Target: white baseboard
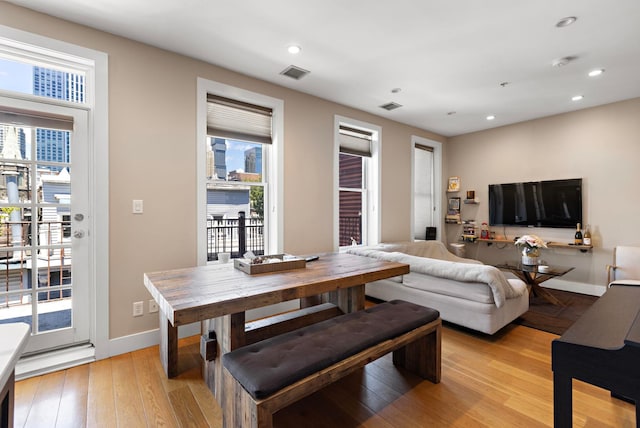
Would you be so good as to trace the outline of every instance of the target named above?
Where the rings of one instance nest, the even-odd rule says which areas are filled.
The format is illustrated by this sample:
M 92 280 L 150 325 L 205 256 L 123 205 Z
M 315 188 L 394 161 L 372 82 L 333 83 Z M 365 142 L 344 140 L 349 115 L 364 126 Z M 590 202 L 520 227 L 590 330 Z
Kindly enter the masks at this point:
M 160 342 L 160 333 L 159 328 L 138 333 L 109 340 L 109 351 L 107 357 L 110 357 L 134 351 L 148 347 L 158 345 Z M 189 337 L 200 334 L 200 323 L 192 323 L 178 328 L 178 334 L 179 338 Z
M 155 329 L 109 340 L 109 351 L 107 357 L 110 357 L 160 344 L 160 336 L 159 329 Z M 248 321 L 299 308 L 299 300 L 289 301 L 253 310 L 247 312 L 247 321 Z M 192 323 L 178 328 L 178 334 L 179 338 L 189 337 L 200 334 L 200 323 Z

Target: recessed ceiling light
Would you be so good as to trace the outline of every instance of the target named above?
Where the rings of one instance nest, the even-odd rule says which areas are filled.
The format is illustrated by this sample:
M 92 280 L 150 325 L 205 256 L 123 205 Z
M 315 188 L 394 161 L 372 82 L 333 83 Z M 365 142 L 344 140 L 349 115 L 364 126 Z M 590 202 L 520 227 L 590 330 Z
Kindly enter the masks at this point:
M 583 99 L 585 97 L 582 95 L 577 95 L 572 97 L 572 101 L 579 101 Z
M 397 93 L 401 92 L 402 89 L 400 88 L 394 88 L 390 91 L 393 93 Z
M 595 69 L 591 71 L 588 74 L 589 77 L 595 77 L 600 75 L 606 70 L 602 69 Z
M 300 46 L 296 45 L 289 45 L 287 49 L 290 54 L 296 54 L 300 53 L 302 49 Z
M 458 112 L 454 111 L 450 111 L 446 113 L 447 115 L 451 116 L 456 114 Z
M 566 17 L 560 20 L 556 23 L 556 27 L 563 28 L 561 27 L 566 27 L 574 23 L 577 19 L 576 17 L 572 16 L 568 17 Z
M 486 117 L 486 120 L 490 121 L 495 119 L 495 116 L 494 115 L 490 115 Z

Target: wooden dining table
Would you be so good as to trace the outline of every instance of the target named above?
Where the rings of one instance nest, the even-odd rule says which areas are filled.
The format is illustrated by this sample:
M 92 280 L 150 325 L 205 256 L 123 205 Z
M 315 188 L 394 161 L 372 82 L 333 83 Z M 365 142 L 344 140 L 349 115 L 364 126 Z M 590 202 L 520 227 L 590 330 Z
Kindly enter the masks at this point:
M 201 354 L 203 358 L 203 377 L 218 401 L 222 403 L 224 392 L 221 357 L 225 353 L 247 344 L 343 313 L 364 309 L 365 300 L 364 287 L 366 283 L 410 273 L 408 265 L 344 253 L 320 254 L 318 260 L 306 263 L 306 267 L 292 270 L 251 275 L 234 268 L 233 263 L 215 263 L 203 266 L 148 273 L 144 273 L 144 285 L 158 304 L 160 321 L 160 359 L 168 377 L 178 376 L 178 326 L 201 321 Z M 246 322 L 246 311 L 300 298 L 301 309 L 295 314 L 287 313 L 251 323 Z M 215 351 L 210 353 L 213 340 Z

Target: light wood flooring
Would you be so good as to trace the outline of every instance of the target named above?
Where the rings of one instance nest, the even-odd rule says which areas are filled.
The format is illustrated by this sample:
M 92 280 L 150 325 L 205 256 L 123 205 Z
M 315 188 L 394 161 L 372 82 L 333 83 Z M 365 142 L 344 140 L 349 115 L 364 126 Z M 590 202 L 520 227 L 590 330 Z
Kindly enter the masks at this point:
M 550 342 L 557 336 L 522 326 L 511 325 L 492 337 L 448 326 L 443 331 L 442 360 L 442 382 L 436 385 L 393 367 L 390 355 L 371 363 L 362 370 L 277 413 L 274 420 L 276 427 L 521 427 L 553 427 L 552 373 L 550 367 Z M 221 427 L 221 411 L 201 379 L 199 371 L 198 337 L 180 341 L 181 376 L 167 380 L 160 366 L 157 346 L 89 364 L 17 382 L 16 389 L 15 427 Z M 610 397 L 609 392 L 574 380 L 574 427 L 635 427 L 634 407 L 630 404 Z

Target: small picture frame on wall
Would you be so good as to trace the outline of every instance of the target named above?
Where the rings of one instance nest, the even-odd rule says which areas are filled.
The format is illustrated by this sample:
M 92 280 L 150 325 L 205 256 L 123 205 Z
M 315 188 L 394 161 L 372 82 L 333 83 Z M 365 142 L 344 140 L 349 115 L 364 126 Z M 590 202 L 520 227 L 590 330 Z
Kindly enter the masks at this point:
M 448 182 L 448 186 L 447 191 L 452 192 L 456 192 L 460 190 L 460 181 L 459 177 L 455 176 L 451 177 L 449 177 Z
M 459 213 L 460 209 L 461 198 L 459 197 L 452 197 L 448 199 L 448 213 L 450 214 Z

